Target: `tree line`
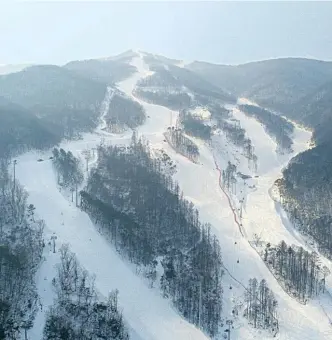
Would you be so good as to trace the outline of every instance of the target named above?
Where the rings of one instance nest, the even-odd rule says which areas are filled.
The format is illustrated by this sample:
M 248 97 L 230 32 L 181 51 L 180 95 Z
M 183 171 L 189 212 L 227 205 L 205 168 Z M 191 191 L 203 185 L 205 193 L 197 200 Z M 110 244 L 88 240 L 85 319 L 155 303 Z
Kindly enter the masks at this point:
M 0 270 L 0 339 L 18 339 L 24 332 L 27 339 L 28 330 L 32 327 L 38 308 L 38 296 L 35 281 L 35 275 L 42 258 L 44 244 L 43 239 L 43 235 L 44 221 L 36 219 L 34 213 L 35 207 L 27 202 L 28 197 L 27 193 L 8 172 L 8 163 L 0 158 Z
M 236 120 L 230 116 L 230 110 L 227 109 L 219 105 L 215 104 L 213 105 L 209 105 L 209 110 L 211 114 L 212 119 L 216 122 L 216 128 L 220 129 L 225 135 L 227 140 L 234 144 L 236 146 L 242 148 L 244 157 L 246 157 L 248 161 L 249 168 L 253 168 L 254 171 L 257 171 L 257 163 L 258 159 L 254 151 L 254 147 L 251 140 L 246 135 L 245 129 L 242 128 L 239 120 Z
M 164 106 L 172 110 L 178 110 L 192 106 L 192 100 L 190 96 L 185 92 L 180 91 L 182 90 L 174 90 L 162 88 L 158 88 L 157 90 L 148 88 L 136 87 L 134 93 L 135 96 L 153 104 Z
M 68 246 L 65 245 L 60 248 L 60 262 L 57 266 L 56 276 L 52 282 L 55 290 L 56 296 L 54 304 L 46 313 L 46 320 L 43 332 L 43 340 L 50 340 L 128 340 L 129 336 L 121 313 L 118 304 L 118 291 L 112 291 L 109 295 L 107 301 L 100 301 L 95 287 L 94 278 L 87 273 L 78 263 L 76 256 L 70 251 Z
M 300 300 L 304 302 L 309 298 L 316 296 L 323 288 L 325 284 L 325 278 L 328 274 L 328 270 L 325 266 L 323 269 L 319 263 L 318 255 L 314 252 L 310 253 L 301 247 L 289 246 L 282 240 L 276 247 L 272 247 L 270 243 L 267 244 L 264 251 L 264 260 L 280 280 L 281 285 Z
M 265 128 L 268 134 L 272 136 L 275 140 L 278 146 L 276 151 L 281 153 L 286 152 L 292 152 L 292 139 L 290 136 L 292 133 L 294 128 L 293 124 L 288 121 L 284 118 L 265 109 L 252 105 L 239 105 L 239 109 L 247 115 L 253 117 L 259 121 Z
M 73 72 L 61 67 L 49 65 L 39 65 L 26 68 L 22 71 L 6 75 L 0 76 L 0 117 L 5 120 L 0 129 L 0 141 L 4 143 L 11 156 L 17 152 L 23 152 L 31 148 L 44 148 L 53 146 L 64 138 L 73 139 L 80 138 L 82 132 L 93 131 L 99 123 L 100 105 L 105 95 L 106 88 L 104 84 L 82 77 Z
M 169 127 L 166 133 L 165 132 L 165 137 L 166 139 L 169 143 L 175 150 L 176 151 L 181 154 L 193 161 L 196 162 L 199 156 L 199 151 L 197 145 L 193 142 L 183 133 L 182 129 L 179 128 Z
M 245 294 L 245 302 L 244 317 L 248 319 L 249 323 L 255 328 L 269 329 L 274 334 L 278 333 L 279 326 L 277 312 L 277 306 L 278 304 L 271 289 L 269 289 L 265 280 L 264 279 L 259 282 L 254 278 L 249 280 L 248 287 Z
M 145 122 L 146 118 L 145 110 L 138 102 L 133 100 L 121 93 L 115 93 L 112 98 L 109 105 L 108 111 L 105 117 L 105 120 L 109 130 L 112 132 L 119 132 L 123 131 L 128 128 L 134 129 Z
M 185 110 L 180 110 L 179 120 L 186 134 L 203 139 L 204 140 L 211 140 L 212 130 L 211 126 L 204 124 L 202 120 L 193 116 L 190 112 L 188 112 Z
M 170 64 L 164 65 L 161 63 L 155 63 L 148 60 L 147 62 L 154 73 L 138 82 L 138 87 L 148 89 L 150 88 L 149 95 L 153 95 L 154 92 L 158 94 L 158 91 L 173 93 L 180 93 L 193 103 L 199 103 L 205 105 L 202 103 L 221 102 L 233 103 L 237 100 L 233 96 L 207 81 L 196 73 L 189 70 L 190 69 L 183 68 Z M 181 108 L 185 108 L 183 105 Z
M 331 259 L 332 257 L 332 208 L 331 204 L 332 196 L 332 178 L 331 174 L 332 158 L 330 157 L 332 150 L 332 144 L 323 144 L 295 156 L 283 171 L 283 177 L 276 182 L 280 195 L 280 202 L 287 213 L 291 222 L 294 226 L 318 245 L 318 250 Z
M 222 184 L 224 188 L 225 188 L 232 193 L 236 193 L 237 177 L 237 168 L 235 164 L 232 164 L 229 160 L 226 169 L 222 171 Z
M 84 179 L 84 174 L 83 174 L 81 161 L 73 155 L 71 151 L 66 152 L 63 148 L 54 148 L 52 152 L 53 156 L 52 163 L 57 175 L 57 182 L 59 186 L 70 191 L 72 195 L 72 201 L 74 201 L 74 192 L 76 192 L 76 202 L 77 204 L 78 190 L 79 186 L 81 185 Z
M 0 119 L 1 123 L 0 128 L 0 158 L 9 159 L 32 149 L 38 149 L 40 150 L 47 149 L 60 142 L 61 136 L 57 134 L 53 125 L 45 124 L 43 120 L 34 116 L 32 112 L 8 101 L 0 96 Z

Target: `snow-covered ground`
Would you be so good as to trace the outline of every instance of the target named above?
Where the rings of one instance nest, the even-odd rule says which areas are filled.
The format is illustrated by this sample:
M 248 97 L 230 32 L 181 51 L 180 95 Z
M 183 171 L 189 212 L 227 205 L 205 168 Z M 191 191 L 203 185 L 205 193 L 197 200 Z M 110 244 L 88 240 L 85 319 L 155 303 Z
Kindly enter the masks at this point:
M 245 159 L 235 147 L 221 139 L 218 143 L 225 151 L 207 145 L 199 140 L 195 140 L 200 150 L 199 164 L 195 164 L 175 152 L 164 140 L 163 133 L 169 125 L 174 124 L 178 113 L 161 106 L 146 103 L 133 97 L 132 93 L 138 80 L 151 74 L 141 55 L 133 59 L 132 64 L 137 67 L 138 72 L 128 79 L 118 84 L 118 88 L 142 104 L 148 117 L 146 123 L 137 129 L 138 133 L 144 135 L 150 142 L 152 149 L 164 149 L 175 163 L 178 170 L 174 176 L 179 183 L 186 198 L 192 201 L 199 210 L 202 221 L 211 223 L 213 232 L 217 235 L 221 245 L 225 269 L 224 284 L 224 318 L 232 318 L 232 309 L 243 300 L 246 286 L 250 278 L 265 279 L 279 302 L 279 313 L 280 331 L 276 338 L 283 340 L 332 339 L 332 329 L 328 318 L 332 311 L 332 300 L 328 294 L 304 306 L 285 293 L 263 262 L 250 243 L 254 234 L 259 234 L 263 240 L 274 244 L 283 239 L 288 243 L 301 245 L 302 237 L 297 237 L 280 205 L 271 199 L 270 190 L 275 180 L 281 176 L 281 170 L 287 163 L 292 155 L 280 156 L 275 153 L 275 143 L 256 120 L 247 117 L 239 111 L 233 110 L 234 117 L 240 121 L 242 126 L 253 143 L 258 160 L 257 178 L 251 180 L 255 187 L 250 189 L 239 186 L 238 193 L 231 196 L 233 206 L 229 205 L 228 198 L 219 186 L 219 174 L 216 164 L 223 170 L 228 161 L 237 162 L 241 172 L 253 175 Z M 36 206 L 36 213 L 46 221 L 45 239 L 47 243 L 53 235 L 57 236 L 56 244 L 58 249 L 62 243 L 68 243 L 83 267 L 96 276 L 96 287 L 101 295 L 107 296 L 111 289 L 119 288 L 119 302 L 131 331 L 132 338 L 146 340 L 187 340 L 209 339 L 203 333 L 179 316 L 169 303 L 159 295 L 157 290 L 150 289 L 144 280 L 137 276 L 133 271 L 98 232 L 87 215 L 81 211 L 64 196 L 58 190 L 50 161 L 36 162 L 41 157 L 47 160 L 49 153 L 39 154 L 31 152 L 19 157 L 17 165 L 17 177 L 29 192 L 29 201 Z M 46 246 L 45 259 L 39 271 L 37 284 L 43 307 L 38 313 L 34 328 L 30 331 L 29 338 L 35 340 L 42 340 L 42 329 L 45 319 L 45 312 L 53 300 L 51 280 L 54 276 L 58 255 Z M 105 131 L 102 120 L 101 126 L 96 133 L 84 135 L 83 140 L 62 143 L 62 147 L 71 151 L 76 155 L 81 155 L 83 150 L 94 148 L 102 141 L 120 144 L 129 144 L 131 132 L 126 132 L 121 135 L 110 134 Z M 265 339 L 271 337 L 267 332 L 252 329 L 242 317 L 234 322 L 231 339 L 247 340 L 252 339 Z M 307 148 L 311 134 L 296 127 L 294 135 L 294 154 Z M 246 202 L 242 220 L 244 235 L 241 234 L 234 219 L 241 194 L 246 196 Z M 103 109 L 105 113 L 112 94 L 107 92 Z M 332 282 L 328 281 L 328 291 L 332 292 Z

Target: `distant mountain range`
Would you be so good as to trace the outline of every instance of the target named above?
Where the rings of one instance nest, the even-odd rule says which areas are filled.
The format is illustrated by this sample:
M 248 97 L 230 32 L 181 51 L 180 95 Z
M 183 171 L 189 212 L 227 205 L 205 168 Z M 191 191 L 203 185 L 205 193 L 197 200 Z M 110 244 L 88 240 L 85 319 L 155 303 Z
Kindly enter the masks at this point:
M 263 106 L 281 113 L 291 118 L 316 130 L 315 137 L 318 141 L 326 140 L 322 136 L 326 134 L 319 125 L 322 125 L 332 117 L 331 100 L 329 103 L 332 93 L 332 62 L 328 62 L 316 60 L 299 58 L 282 58 L 250 63 L 236 66 L 211 64 L 203 62 L 193 62 L 185 67 L 199 74 L 222 89 L 227 90 L 238 97 L 245 97 Z
M 300 58 L 283 58 L 249 63 L 236 66 L 220 65 L 197 61 L 184 66 L 181 60 L 172 59 L 159 55 L 143 52 L 145 60 L 154 74 L 149 81 L 156 86 L 156 78 L 170 79 L 170 85 L 189 90 L 197 93 L 231 100 L 237 97 L 245 97 L 264 107 L 277 111 L 313 129 L 315 140 L 320 143 L 329 141 L 332 129 L 332 62 Z M 101 100 L 104 85 L 112 85 L 119 81 L 128 77 L 137 70 L 128 62 L 139 53 L 133 50 L 129 50 L 116 56 L 98 59 L 72 61 L 61 67 L 57 66 L 6 65 L 0 66 L 0 95 L 4 98 L 30 110 L 34 105 L 34 114 L 43 115 L 35 107 L 68 106 L 74 106 L 78 104 L 86 106 L 92 105 Z

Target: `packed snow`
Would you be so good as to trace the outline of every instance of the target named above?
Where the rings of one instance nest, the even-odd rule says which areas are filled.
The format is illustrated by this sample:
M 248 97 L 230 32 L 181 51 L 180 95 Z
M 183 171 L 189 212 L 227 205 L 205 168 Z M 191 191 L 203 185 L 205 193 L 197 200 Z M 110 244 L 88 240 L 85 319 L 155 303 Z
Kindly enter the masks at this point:
M 211 223 L 213 232 L 217 235 L 221 246 L 225 271 L 223 304 L 224 318 L 232 318 L 232 309 L 243 301 L 246 286 L 250 278 L 265 279 L 278 300 L 280 331 L 275 338 L 283 340 L 332 339 L 332 328 L 329 320 L 332 316 L 332 280 L 327 281 L 327 293 L 305 305 L 300 304 L 283 290 L 262 260 L 252 243 L 255 233 L 265 241 L 275 244 L 284 239 L 286 243 L 301 245 L 306 248 L 305 240 L 293 228 L 281 206 L 273 197 L 271 189 L 275 180 L 281 177 L 281 170 L 295 154 L 309 148 L 311 133 L 296 126 L 294 134 L 294 154 L 285 156 L 278 155 L 275 151 L 275 143 L 256 120 L 249 118 L 234 107 L 232 111 L 234 118 L 238 119 L 255 147 L 258 163 L 257 173 L 248 167 L 247 161 L 237 148 L 225 140 L 224 136 L 215 136 L 211 146 L 195 138 L 200 154 L 198 165 L 174 151 L 164 140 L 163 134 L 168 126 L 175 124 L 178 113 L 161 106 L 146 103 L 134 97 L 132 93 L 138 80 L 151 74 L 140 53 L 131 61 L 139 72 L 117 85 L 120 90 L 144 106 L 148 118 L 145 124 L 137 129 L 138 134 L 143 135 L 150 143 L 152 150 L 164 150 L 176 164 L 177 171 L 174 175 L 185 195 L 198 208 L 202 221 Z M 167 300 L 162 298 L 157 289 L 151 289 L 117 253 L 109 243 L 100 235 L 88 216 L 58 190 L 48 152 L 40 153 L 30 151 L 17 159 L 17 178 L 29 192 L 29 202 L 36 206 L 36 214 L 46 222 L 45 238 L 46 243 L 56 236 L 56 250 L 64 243 L 68 243 L 83 267 L 96 276 L 96 288 L 105 298 L 112 289 L 119 289 L 119 303 L 130 330 L 132 339 L 157 340 L 201 340 L 209 338 L 180 316 Z M 47 245 L 44 255 L 45 259 L 38 273 L 37 282 L 42 308 L 38 312 L 34 327 L 29 333 L 29 339 L 41 340 L 46 311 L 53 301 L 52 279 L 55 275 L 55 266 L 59 259 L 57 252 L 53 253 L 52 247 Z M 101 124 L 95 133 L 85 134 L 82 140 L 62 143 L 62 147 L 81 157 L 84 150 L 95 148 L 101 142 L 126 145 L 130 142 L 131 130 L 119 135 L 107 133 L 103 117 L 112 98 L 112 89 L 107 89 L 101 113 Z M 250 182 L 239 182 L 236 194 L 226 193 L 220 187 L 220 169 L 224 169 L 228 161 L 238 164 L 238 168 L 242 173 L 251 175 Z M 232 339 L 244 340 L 270 338 L 270 334 L 251 327 L 244 318 L 240 317 L 233 322 Z M 240 214 L 240 201 L 246 202 Z M 330 262 L 323 258 L 324 263 L 332 269 Z M 45 162 L 37 162 L 37 158 L 44 158 Z M 238 224 L 242 224 L 242 234 Z M 91 166 L 97 161 L 93 158 Z

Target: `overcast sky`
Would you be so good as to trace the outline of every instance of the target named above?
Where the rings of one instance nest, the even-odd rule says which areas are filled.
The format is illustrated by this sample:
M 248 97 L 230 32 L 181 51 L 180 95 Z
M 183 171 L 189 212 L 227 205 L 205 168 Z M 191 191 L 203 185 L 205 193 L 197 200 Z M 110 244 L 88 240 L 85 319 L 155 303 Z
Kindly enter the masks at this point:
M 204 60 L 213 62 L 234 64 L 250 61 L 285 56 L 296 56 L 311 57 L 319 59 L 332 60 L 332 2 L 239 2 L 235 3 L 177 2 L 162 3 L 158 2 L 121 2 L 117 3 L 93 2 L 20 3 L 12 4 L 0 0 L 0 64 L 17 63 L 64 63 L 71 60 L 107 56 L 120 53 L 131 48 L 139 49 L 185 60 Z

